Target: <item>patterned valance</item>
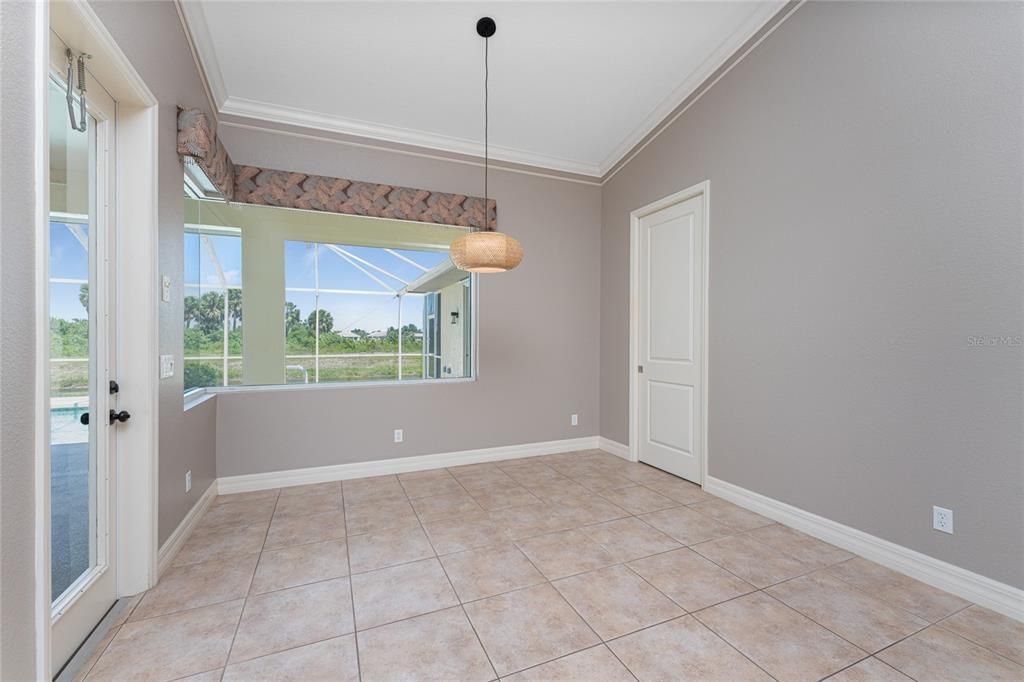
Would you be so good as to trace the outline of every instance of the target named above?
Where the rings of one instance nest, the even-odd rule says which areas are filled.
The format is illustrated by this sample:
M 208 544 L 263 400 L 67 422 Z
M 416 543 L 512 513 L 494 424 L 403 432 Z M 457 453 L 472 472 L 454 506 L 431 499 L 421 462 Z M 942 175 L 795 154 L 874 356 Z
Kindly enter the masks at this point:
M 225 148 L 216 136 L 205 114 L 197 109 L 179 109 L 177 125 L 178 130 L 177 141 L 177 152 L 188 162 L 194 162 L 201 167 L 209 179 L 228 201 L 233 201 L 235 169 Z
M 213 131 L 205 114 L 197 109 L 179 109 L 177 147 L 180 156 L 198 164 L 228 201 L 303 209 L 469 227 L 484 227 L 484 198 L 463 195 L 248 166 L 235 166 Z M 487 217 L 490 227 L 496 227 L 496 201 L 489 200 L 487 210 Z
M 471 227 L 484 227 L 484 198 L 313 175 L 247 166 L 235 166 L 235 202 L 259 204 L 386 218 Z M 491 226 L 496 226 L 496 203 L 490 199 L 488 215 Z

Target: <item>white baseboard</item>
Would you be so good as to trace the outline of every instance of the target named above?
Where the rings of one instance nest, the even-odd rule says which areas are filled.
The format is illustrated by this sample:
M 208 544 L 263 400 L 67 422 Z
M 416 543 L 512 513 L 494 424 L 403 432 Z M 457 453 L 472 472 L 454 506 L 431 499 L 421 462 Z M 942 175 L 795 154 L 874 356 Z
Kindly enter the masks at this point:
M 601 436 L 598 439 L 599 443 L 598 446 L 600 449 L 615 455 L 628 461 L 632 461 L 630 455 L 629 446 L 616 441 Z
M 158 555 L 158 577 L 162 575 L 170 566 L 177 554 L 190 536 L 193 530 L 218 494 L 218 481 L 214 480 L 160 548 Z
M 521 458 L 599 448 L 599 439 L 596 435 L 578 438 L 417 456 L 297 469 L 223 477 L 218 479 L 218 490 L 221 495 L 298 485 L 409 472 L 508 459 Z
M 1024 620 L 1024 591 L 842 524 L 716 478 L 708 476 L 703 489 L 710 493 L 916 579 L 1018 620 Z

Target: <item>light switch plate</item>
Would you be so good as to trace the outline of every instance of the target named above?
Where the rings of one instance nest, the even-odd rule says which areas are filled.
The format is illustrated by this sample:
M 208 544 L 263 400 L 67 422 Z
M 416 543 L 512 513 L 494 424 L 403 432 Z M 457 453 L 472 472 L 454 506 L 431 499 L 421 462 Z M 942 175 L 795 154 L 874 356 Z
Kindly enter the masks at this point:
M 175 369 L 175 360 L 174 355 L 160 355 L 160 378 L 163 379 L 173 377 Z
M 170 295 L 171 285 L 171 281 L 169 276 L 164 275 L 162 278 L 161 289 L 161 298 L 162 302 L 170 302 L 171 294 Z

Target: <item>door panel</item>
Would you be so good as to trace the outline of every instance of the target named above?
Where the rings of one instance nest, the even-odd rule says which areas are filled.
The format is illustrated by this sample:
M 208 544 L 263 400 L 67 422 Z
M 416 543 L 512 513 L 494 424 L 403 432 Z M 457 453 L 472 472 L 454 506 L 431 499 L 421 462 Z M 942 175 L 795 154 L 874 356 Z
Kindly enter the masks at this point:
M 49 85 L 49 208 L 47 300 L 50 324 L 48 405 L 49 409 L 50 489 L 50 560 L 52 612 L 52 667 L 58 672 L 116 600 L 114 456 L 117 430 L 109 425 L 108 413 L 116 404 L 109 387 L 115 361 L 114 274 L 107 264 L 114 261 L 113 228 L 110 208 L 114 182 L 111 164 L 114 132 L 114 103 L 87 72 L 89 100 L 84 131 L 72 126 L 66 100 L 65 72 L 61 69 L 65 46 L 52 35 L 51 78 Z M 82 114 L 76 98 L 74 112 L 78 124 Z
M 638 220 L 638 304 L 639 310 L 638 367 L 638 447 L 640 460 L 695 482 L 701 482 L 702 405 L 701 366 L 703 335 L 703 283 L 702 260 L 698 255 L 703 253 L 703 196 L 698 196 L 654 212 Z

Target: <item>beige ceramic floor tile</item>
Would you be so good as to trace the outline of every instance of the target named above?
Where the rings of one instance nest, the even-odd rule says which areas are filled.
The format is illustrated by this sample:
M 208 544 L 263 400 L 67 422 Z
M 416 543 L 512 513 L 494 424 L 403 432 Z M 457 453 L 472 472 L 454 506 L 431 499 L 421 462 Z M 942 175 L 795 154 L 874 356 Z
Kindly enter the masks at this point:
M 927 626 L 927 622 L 892 606 L 824 572 L 816 572 L 771 587 L 767 591 L 788 605 L 847 640 L 868 652 L 875 652 Z
M 629 512 L 633 514 L 644 514 L 678 506 L 680 504 L 646 487 L 633 485 L 635 486 L 600 491 L 601 496 Z
M 797 576 L 809 572 L 810 568 L 793 558 L 743 535 L 736 535 L 693 545 L 692 549 L 746 581 L 758 587 L 765 587 Z
M 346 577 L 249 597 L 246 603 L 231 652 L 229 662 L 234 663 L 354 632 L 350 586 Z
M 158 615 L 244 598 L 248 592 L 259 555 L 249 554 L 171 568 L 162 575 L 158 583 L 145 594 L 130 617 L 131 622 Z
M 772 520 L 724 500 L 719 499 L 712 500 L 691 505 L 691 509 L 707 515 L 719 522 L 738 531 L 745 531 L 772 524 Z
M 691 510 L 687 507 L 679 507 L 640 516 L 642 520 L 685 545 L 690 545 L 734 534 L 734 531 L 707 516 Z
M 651 489 L 684 505 L 688 505 L 706 501 L 710 501 L 716 498 L 702 490 L 700 486 L 685 480 L 676 478 L 670 481 L 663 481 L 645 484 Z
M 612 474 L 607 474 L 588 472 L 587 473 L 567 474 L 568 476 L 581 485 L 593 491 L 603 491 L 618 488 L 636 486 L 633 481 L 623 476 Z
M 554 586 L 603 640 L 608 640 L 685 614 L 677 605 L 625 566 L 613 566 L 553 582 Z
M 280 493 L 281 497 L 285 497 L 307 495 L 314 495 L 332 493 L 341 493 L 342 487 L 341 481 L 332 481 L 328 482 L 300 485 L 285 487 L 280 489 Z
M 344 576 L 348 574 L 348 565 L 346 543 L 343 539 L 288 547 L 276 550 L 265 550 L 261 556 L 252 585 L 252 594 L 258 594 L 270 591 Z
M 464 489 L 453 476 L 443 469 L 399 475 L 399 481 L 410 499 L 464 492 Z
M 577 526 L 588 525 L 629 517 L 630 513 L 589 490 L 583 495 L 568 496 L 556 500 L 552 503 L 561 509 L 561 515 L 573 522 Z
M 700 611 L 696 615 L 703 623 L 778 680 L 818 680 L 856 662 L 865 656 L 864 652 L 771 597 L 760 591 Z
M 483 510 L 477 502 L 465 490 L 454 493 L 431 497 L 417 498 L 410 501 L 421 522 L 463 516 L 482 512 Z
M 912 682 L 911 678 L 904 675 L 890 666 L 873 657 L 865 659 L 850 667 L 843 670 L 828 678 L 828 682 Z
M 614 564 L 616 561 L 612 554 L 579 530 L 571 530 L 536 536 L 518 541 L 518 546 L 546 577 L 551 580 Z
M 582 527 L 582 531 L 609 551 L 617 562 L 625 562 L 680 548 L 680 544 L 637 518 L 630 517 Z
M 556 503 L 549 503 L 504 509 L 489 513 L 490 517 L 501 524 L 508 536 L 516 540 L 546 533 L 572 529 L 578 525 L 575 519 L 575 515 L 568 509 Z
M 599 645 L 512 675 L 502 679 L 508 682 L 635 682 L 635 679 L 610 650 L 604 645 Z
M 475 501 L 484 509 L 489 511 L 536 504 L 540 504 L 541 500 L 530 493 L 521 486 L 503 486 L 475 489 L 470 491 Z
M 136 679 L 155 680 L 170 680 L 221 667 L 226 663 L 231 642 L 242 610 L 243 600 L 228 602 L 126 624 L 122 626 L 113 640 L 86 678 L 91 681 Z
M 424 522 L 423 526 L 436 552 L 441 555 L 506 543 L 511 539 L 505 531 L 503 525 L 487 514 L 478 515 Z
M 267 529 L 263 523 L 259 525 L 200 530 L 196 529 L 175 557 L 172 566 L 180 566 L 224 558 L 236 555 L 257 554 L 262 550 Z
M 1024 667 L 992 652 L 949 631 L 933 626 L 875 655 L 880 659 L 916 680 L 1005 681 L 1019 682 L 1024 679 Z
M 363 682 L 391 682 L 395 680 L 436 680 L 485 681 L 495 679 L 495 673 L 474 631 L 461 608 L 457 607 L 416 617 L 358 633 L 358 642 Z
M 622 466 L 618 471 L 624 476 L 632 480 L 638 484 L 648 486 L 652 484 L 680 481 L 681 479 L 667 472 L 643 463 L 633 463 L 624 461 Z
M 393 499 L 406 499 L 404 490 L 398 480 L 397 475 L 383 476 L 346 480 L 342 482 L 342 490 L 346 505 Z
M 358 682 L 359 678 L 356 648 L 353 634 L 277 653 L 229 666 L 225 669 L 223 681 L 230 682 Z
M 274 515 L 274 519 L 303 516 L 328 512 L 337 512 L 343 510 L 341 493 L 336 492 L 328 493 L 293 495 L 287 495 L 283 494 L 279 497 Z
M 853 557 L 851 553 L 790 528 L 779 524 L 771 524 L 746 532 L 746 535 L 785 553 L 812 568 L 823 568 L 849 559 Z
M 745 681 L 770 682 L 771 678 L 732 647 L 690 616 L 685 616 L 627 636 L 609 643 L 609 647 L 640 681 L 697 680 L 711 682 L 741 682 Z
M 630 562 L 628 566 L 673 600 L 687 611 L 695 611 L 753 591 L 754 587 L 689 549 L 682 549 Z
M 380 502 L 364 502 L 354 505 L 345 507 L 347 532 L 351 535 L 419 525 L 420 521 L 408 500 L 403 498 Z
M 418 526 L 382 531 L 361 535 L 349 536 L 348 541 L 350 563 L 352 572 L 358 573 L 429 558 L 435 555 L 432 547 L 423 530 Z
M 217 669 L 177 679 L 175 682 L 221 682 L 224 671 L 222 667 Z
M 555 481 L 547 481 L 535 484 L 528 484 L 523 487 L 536 497 L 548 502 L 559 501 L 569 498 L 595 496 L 592 491 L 570 479 Z
M 87 661 L 83 663 L 73 677 L 73 682 L 79 682 L 85 679 L 88 674 L 113 640 L 120 628 L 121 623 L 110 627 L 102 640 L 98 643 Z
M 970 605 L 967 601 L 951 594 L 930 586 L 860 557 L 827 568 L 829 573 L 891 604 L 931 622 L 935 622 Z
M 459 601 L 450 583 L 437 559 L 429 559 L 352 576 L 352 581 L 357 629 L 362 630 L 449 607 L 458 605 Z
M 976 605 L 972 606 L 940 622 L 940 626 L 987 648 L 1024 666 L 1024 623 Z
M 481 600 L 465 605 L 466 611 L 498 674 L 502 676 L 540 664 L 599 643 L 599 639 L 580 617 L 550 585 L 544 584 Z
M 345 537 L 345 517 L 343 511 L 335 511 L 305 516 L 287 517 L 283 518 L 275 517 L 270 526 L 263 549 L 277 549 L 289 546 L 319 542 L 336 539 L 341 539 Z
M 515 545 L 508 545 L 467 551 L 443 556 L 440 560 L 460 599 L 466 602 L 500 594 L 516 589 L 545 582 L 545 578 Z
M 215 529 L 251 525 L 268 524 L 274 512 L 277 501 L 277 496 L 222 504 L 211 507 L 205 514 L 197 526 L 197 530 Z

